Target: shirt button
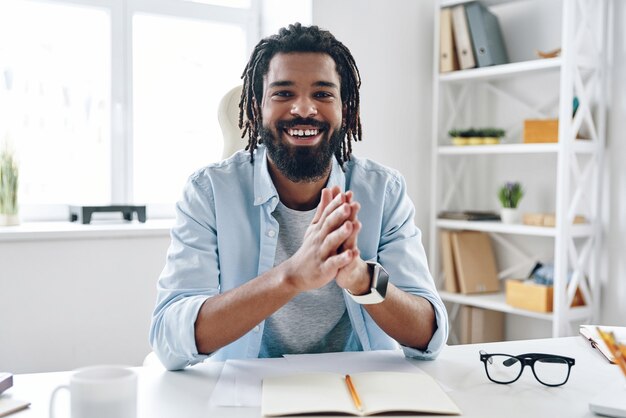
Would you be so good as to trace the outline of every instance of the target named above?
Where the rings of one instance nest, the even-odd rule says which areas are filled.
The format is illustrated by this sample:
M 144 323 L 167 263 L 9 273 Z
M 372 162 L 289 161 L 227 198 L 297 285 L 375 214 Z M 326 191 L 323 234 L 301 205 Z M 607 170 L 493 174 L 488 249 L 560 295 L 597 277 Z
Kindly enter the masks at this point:
M 253 330 L 255 332 L 259 332 L 260 330 L 260 326 L 258 325 L 254 327 Z
M 275 237 L 276 233 L 274 230 L 269 230 L 267 234 L 267 235 L 271 238 Z

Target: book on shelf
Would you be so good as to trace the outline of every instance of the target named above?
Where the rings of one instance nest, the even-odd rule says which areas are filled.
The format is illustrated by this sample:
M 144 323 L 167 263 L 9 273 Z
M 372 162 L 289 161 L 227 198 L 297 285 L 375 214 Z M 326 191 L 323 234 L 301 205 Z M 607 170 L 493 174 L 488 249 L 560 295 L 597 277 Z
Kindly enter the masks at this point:
M 452 238 L 453 231 L 443 229 L 440 233 L 441 249 L 444 278 L 444 290 L 448 292 L 455 293 L 459 293 L 459 288 L 453 255 Z
M 483 67 L 508 63 L 509 61 L 498 19 L 489 9 L 479 2 L 475 1 L 464 4 L 467 18 L 467 24 L 472 42 L 474 55 L 476 60 L 477 67 Z
M 459 344 L 474 344 L 501 341 L 505 340 L 505 335 L 504 331 L 505 325 L 505 313 L 471 306 L 462 305 L 460 309 L 456 323 L 457 330 L 456 334 L 460 338 Z
M 262 416 L 290 416 L 308 414 L 345 414 L 359 416 L 387 413 L 407 413 L 453 415 L 460 415 L 460 410 L 432 377 L 424 373 L 389 372 L 380 371 L 350 374 L 353 390 L 351 389 L 347 378 L 342 374 L 323 372 L 270 377 L 263 380 L 261 411 Z
M 439 68 L 441 73 L 459 70 L 459 65 L 453 35 L 451 9 L 449 8 L 443 8 L 440 12 L 440 53 Z
M 464 210 L 466 211 L 442 211 L 437 215 L 441 219 L 460 220 L 471 221 L 500 221 L 500 216 L 497 212 L 491 211 Z
M 457 55 L 460 69 L 467 69 L 476 67 L 476 63 L 473 50 L 471 37 L 469 32 L 467 18 L 464 5 L 460 4 L 451 8 L 453 34 L 456 47 Z
M 476 231 L 454 231 L 451 237 L 456 276 L 458 281 L 460 292 L 464 294 L 497 292 L 500 288 L 495 258 L 489 235 L 485 233 Z

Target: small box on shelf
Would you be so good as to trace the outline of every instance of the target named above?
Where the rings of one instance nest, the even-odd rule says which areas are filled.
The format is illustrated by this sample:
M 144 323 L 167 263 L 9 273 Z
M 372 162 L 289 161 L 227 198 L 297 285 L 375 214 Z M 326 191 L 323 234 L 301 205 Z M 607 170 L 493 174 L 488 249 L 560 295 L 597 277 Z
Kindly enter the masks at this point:
M 535 226 L 552 227 L 556 227 L 556 217 L 554 213 L 524 213 L 522 220 L 523 224 L 528 225 Z M 581 215 L 576 215 L 573 221 L 573 224 L 582 224 L 587 223 L 587 219 Z
M 523 143 L 554 143 L 558 142 L 558 135 L 559 123 L 558 119 L 526 119 L 524 122 L 524 126 Z
M 506 303 L 517 308 L 538 312 L 553 312 L 553 286 L 538 284 L 530 280 L 510 279 L 506 281 Z M 572 307 L 586 305 L 580 289 L 577 290 L 571 305 Z

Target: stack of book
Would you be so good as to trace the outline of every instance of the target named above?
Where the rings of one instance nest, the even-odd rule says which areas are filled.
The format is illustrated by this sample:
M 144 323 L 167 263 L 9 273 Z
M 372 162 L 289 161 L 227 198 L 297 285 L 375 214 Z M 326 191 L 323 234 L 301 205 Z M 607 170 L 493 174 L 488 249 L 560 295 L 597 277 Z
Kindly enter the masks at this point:
M 497 17 L 478 1 L 473 1 L 441 9 L 440 18 L 440 73 L 502 64 L 509 62 L 500 27 Z

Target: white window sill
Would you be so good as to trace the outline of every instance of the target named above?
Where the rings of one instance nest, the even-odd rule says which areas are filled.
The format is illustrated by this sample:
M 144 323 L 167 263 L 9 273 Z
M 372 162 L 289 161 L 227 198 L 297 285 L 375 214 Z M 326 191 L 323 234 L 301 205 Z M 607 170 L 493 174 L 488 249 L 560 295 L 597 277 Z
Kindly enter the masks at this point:
M 94 221 L 90 224 L 85 225 L 75 222 L 29 222 L 16 226 L 0 227 L 0 242 L 50 240 L 60 240 L 106 238 L 120 238 L 157 237 L 167 237 L 174 223 L 174 219 L 156 219 L 141 223 L 134 221 Z

